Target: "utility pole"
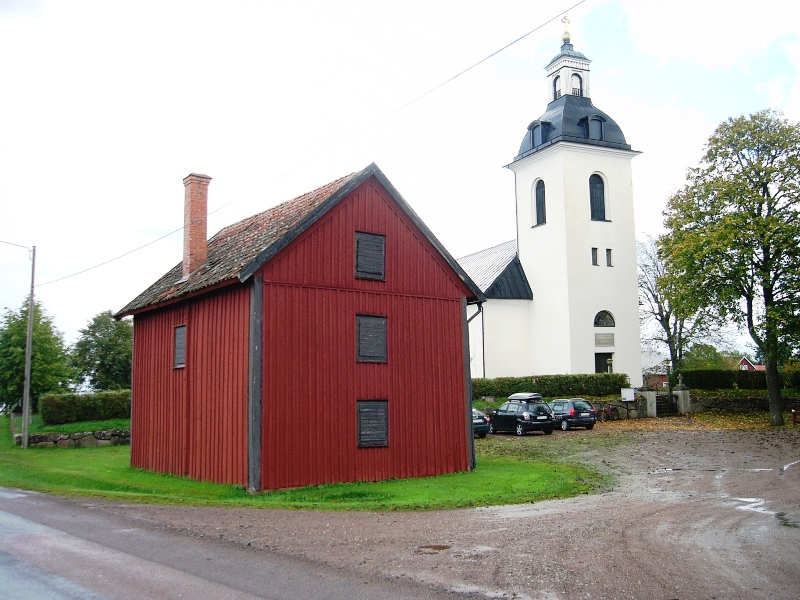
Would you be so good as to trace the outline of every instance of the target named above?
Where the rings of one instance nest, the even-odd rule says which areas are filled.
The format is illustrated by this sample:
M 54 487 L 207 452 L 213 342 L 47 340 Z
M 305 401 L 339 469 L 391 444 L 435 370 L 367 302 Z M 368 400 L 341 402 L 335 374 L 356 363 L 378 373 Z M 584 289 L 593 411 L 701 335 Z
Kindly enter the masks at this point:
M 22 432 L 21 449 L 27 449 L 28 445 L 28 430 L 30 418 L 30 384 L 31 370 L 32 338 L 34 314 L 34 293 L 35 271 L 36 246 L 33 246 L 31 251 L 32 263 L 31 282 L 29 302 L 26 343 L 24 378 L 23 407 L 22 418 Z
M 28 430 L 30 418 L 30 389 L 31 367 L 33 322 L 34 318 L 34 295 L 35 273 L 36 245 L 31 248 L 22 245 L 0 240 L 0 243 L 23 248 L 28 250 L 32 261 L 31 276 L 31 285 L 30 290 L 26 342 L 24 376 L 23 406 L 22 417 L 22 430 L 21 449 L 27 449 L 28 445 Z

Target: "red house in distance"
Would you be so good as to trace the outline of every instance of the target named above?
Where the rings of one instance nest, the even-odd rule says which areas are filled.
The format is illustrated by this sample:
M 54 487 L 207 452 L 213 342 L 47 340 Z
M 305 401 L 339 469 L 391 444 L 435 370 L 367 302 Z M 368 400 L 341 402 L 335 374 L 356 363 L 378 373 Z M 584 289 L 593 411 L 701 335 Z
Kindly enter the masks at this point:
M 131 464 L 136 467 L 221 483 L 245 485 L 253 491 L 329 483 L 429 476 L 471 469 L 474 465 L 466 305 L 484 301 L 484 296 L 375 165 L 222 229 L 211 240 L 206 239 L 207 193 L 210 177 L 194 174 L 185 178 L 184 259 L 117 314 L 134 316 L 133 390 Z

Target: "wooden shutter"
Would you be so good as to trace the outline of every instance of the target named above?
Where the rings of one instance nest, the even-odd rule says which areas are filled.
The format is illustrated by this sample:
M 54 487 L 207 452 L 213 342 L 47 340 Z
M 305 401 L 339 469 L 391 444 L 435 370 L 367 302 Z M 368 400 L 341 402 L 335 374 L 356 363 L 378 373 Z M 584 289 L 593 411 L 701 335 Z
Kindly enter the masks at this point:
M 373 447 L 388 446 L 388 402 L 385 400 L 366 400 L 357 402 L 358 408 L 358 447 Z
M 174 327 L 174 368 L 178 368 L 185 367 L 186 355 L 186 325 Z
M 387 356 L 386 317 L 378 316 L 356 315 L 357 335 L 357 362 L 366 362 L 387 363 Z
M 381 235 L 361 232 L 356 232 L 355 245 L 356 245 L 355 252 L 356 256 L 355 261 L 355 274 L 357 278 L 381 280 L 385 280 L 385 236 Z

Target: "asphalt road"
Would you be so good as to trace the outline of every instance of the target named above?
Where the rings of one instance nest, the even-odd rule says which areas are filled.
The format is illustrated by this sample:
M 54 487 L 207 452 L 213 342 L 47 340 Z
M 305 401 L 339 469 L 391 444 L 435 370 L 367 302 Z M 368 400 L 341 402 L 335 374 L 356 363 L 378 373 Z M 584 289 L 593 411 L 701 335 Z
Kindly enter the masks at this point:
M 115 514 L 90 504 L 78 504 L 36 493 L 0 488 L 0 598 L 11 600 L 50 598 L 71 600 L 201 598 L 240 600 L 256 598 L 295 599 L 348 599 L 452 598 L 452 594 L 441 593 L 414 582 L 394 582 L 377 575 L 345 573 L 300 559 L 280 556 L 261 549 L 243 547 L 210 539 L 189 537 L 161 530 L 150 522 Z
M 626 599 L 698 600 L 771 598 L 779 600 L 800 598 L 800 427 L 782 431 L 746 431 L 666 430 L 624 433 L 619 441 L 603 423 L 591 431 L 556 432 L 553 436 L 504 436 L 515 444 L 549 446 L 556 440 L 570 440 L 569 461 L 583 461 L 615 476 L 618 485 L 604 493 L 534 504 L 440 511 L 340 512 L 121 504 L 78 499 L 69 502 L 37 494 L 0 489 L 0 600 L 23 598 L 226 598 L 476 598 L 533 600 Z M 583 443 L 596 436 L 608 436 L 602 444 Z M 490 436 L 475 443 L 494 444 L 501 438 Z M 675 419 L 678 428 L 687 427 L 687 419 Z M 668 420 L 653 421 L 662 429 Z

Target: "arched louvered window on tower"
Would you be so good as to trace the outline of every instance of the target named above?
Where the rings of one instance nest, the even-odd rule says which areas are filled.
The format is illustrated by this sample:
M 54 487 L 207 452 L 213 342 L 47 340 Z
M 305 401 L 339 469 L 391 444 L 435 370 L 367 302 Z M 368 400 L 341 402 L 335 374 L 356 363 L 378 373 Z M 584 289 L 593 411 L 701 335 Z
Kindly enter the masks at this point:
M 615 320 L 612 314 L 609 311 L 603 310 L 596 314 L 594 321 L 594 327 L 615 327 Z
M 598 174 L 594 174 L 589 177 L 590 198 L 591 220 L 602 221 L 606 220 L 605 192 L 603 179 Z
M 546 223 L 546 212 L 545 189 L 544 181 L 540 180 L 536 183 L 535 190 L 535 225 L 541 225 Z
M 557 100 L 561 95 L 560 84 L 560 78 L 561 77 L 557 76 L 553 79 L 553 100 Z
M 575 96 L 583 96 L 583 91 L 582 78 L 577 74 L 572 74 L 571 80 L 572 86 L 571 94 Z

